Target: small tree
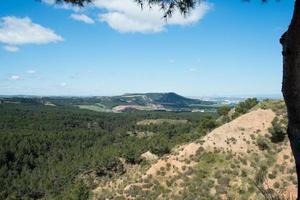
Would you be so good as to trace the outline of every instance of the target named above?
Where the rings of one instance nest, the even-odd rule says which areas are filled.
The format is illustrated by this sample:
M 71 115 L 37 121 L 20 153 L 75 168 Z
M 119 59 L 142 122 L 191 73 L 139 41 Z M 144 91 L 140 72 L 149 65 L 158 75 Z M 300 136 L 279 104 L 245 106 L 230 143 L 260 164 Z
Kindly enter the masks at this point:
M 165 154 L 170 153 L 169 141 L 168 140 L 166 137 L 155 137 L 151 143 L 149 149 L 150 147 L 150 151 L 155 154 L 161 156 Z
M 277 143 L 284 141 L 286 133 L 286 129 L 285 128 L 280 121 L 278 117 L 275 117 L 273 121 L 272 122 L 272 126 L 273 127 L 269 128 L 269 133 L 271 134 L 271 138 L 270 138 L 272 142 Z
M 236 107 L 236 112 L 240 114 L 244 114 L 246 113 L 252 108 L 260 102 L 255 98 L 249 98 L 244 101 L 239 103 Z
M 256 140 L 256 142 L 260 150 L 265 151 L 263 150 L 267 150 L 269 149 L 269 145 L 267 139 L 265 137 L 261 136 L 259 136 Z
M 200 121 L 200 125 L 203 130 L 211 131 L 213 129 L 217 127 L 217 124 L 215 119 L 211 116 L 205 116 L 203 117 L 202 117 Z
M 229 106 L 222 106 L 217 109 L 217 112 L 220 116 L 224 116 L 228 115 L 228 114 L 231 109 Z

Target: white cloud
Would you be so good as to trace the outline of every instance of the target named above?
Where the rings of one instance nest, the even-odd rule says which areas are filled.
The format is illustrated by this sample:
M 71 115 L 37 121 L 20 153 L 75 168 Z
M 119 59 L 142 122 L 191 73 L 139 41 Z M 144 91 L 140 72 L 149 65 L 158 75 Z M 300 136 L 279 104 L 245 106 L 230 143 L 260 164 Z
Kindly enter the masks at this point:
M 152 6 L 152 8 L 145 7 L 142 11 L 141 7 L 137 3 L 132 0 L 95 0 L 94 5 L 99 8 L 107 12 L 99 14 L 100 21 L 105 22 L 112 28 L 120 32 L 131 32 L 152 33 L 164 31 L 166 25 L 187 25 L 195 23 L 199 21 L 211 8 L 210 4 L 203 2 L 196 7 L 189 15 L 185 17 L 181 15 L 179 11 L 176 11 L 171 18 L 168 19 L 168 21 L 162 18 L 163 14 L 159 6 Z
M 42 0 L 42 2 L 47 4 L 52 5 L 56 8 L 66 9 L 67 10 L 73 10 L 73 11 L 77 12 L 79 11 L 83 9 L 78 6 L 75 6 L 69 3 L 62 3 L 56 4 L 55 0 Z
M 92 19 L 86 15 L 82 14 L 72 14 L 70 17 L 75 20 L 83 22 L 87 24 L 93 24 L 95 23 L 93 19 Z
M 9 81 L 10 80 L 14 81 L 21 80 L 21 77 L 18 75 L 13 75 L 9 77 Z
M 14 46 L 7 45 L 3 47 L 3 49 L 9 52 L 14 52 L 12 53 L 17 52 L 19 51 L 19 48 L 15 46 Z
M 27 73 L 30 74 L 35 74 L 37 72 L 34 70 L 28 70 Z
M 48 28 L 42 27 L 41 25 L 33 23 L 30 18 L 27 17 L 23 18 L 19 18 L 12 16 L 7 16 L 9 17 L 5 17 L 1 18 L 0 25 L 0 42 L 7 44 L 11 46 L 13 45 L 36 44 L 46 44 L 52 42 L 58 42 L 63 40 L 63 38 L 55 33 L 54 31 Z
M 66 87 L 67 85 L 67 83 L 65 82 L 63 82 L 59 85 L 62 87 Z

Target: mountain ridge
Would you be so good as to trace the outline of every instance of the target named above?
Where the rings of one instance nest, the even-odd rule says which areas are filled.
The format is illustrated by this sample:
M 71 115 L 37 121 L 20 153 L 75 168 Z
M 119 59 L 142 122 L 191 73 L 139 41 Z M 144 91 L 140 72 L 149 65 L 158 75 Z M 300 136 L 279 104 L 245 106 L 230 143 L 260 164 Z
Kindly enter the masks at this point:
M 8 97 L 4 97 L 0 98 L 3 102 L 16 102 L 38 104 L 50 105 L 63 106 L 73 106 L 78 107 L 82 109 L 87 109 L 102 112 L 123 112 L 140 110 L 157 111 L 155 110 L 172 111 L 198 111 L 211 110 L 214 108 L 210 108 L 217 103 L 210 101 L 205 101 L 197 99 L 188 98 L 177 94 L 173 92 L 169 92 L 165 93 L 127 93 L 122 95 L 114 96 L 102 96 L 80 97 L 72 96 L 74 97 L 65 97 L 61 96 L 53 97 L 28 96 L 24 97 L 16 96 Z

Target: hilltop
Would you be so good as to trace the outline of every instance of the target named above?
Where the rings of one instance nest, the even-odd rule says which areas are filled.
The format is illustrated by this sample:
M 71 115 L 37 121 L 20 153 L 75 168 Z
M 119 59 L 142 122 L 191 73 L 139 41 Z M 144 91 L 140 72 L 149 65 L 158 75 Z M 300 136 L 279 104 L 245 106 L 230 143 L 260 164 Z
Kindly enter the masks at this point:
M 118 111 L 125 111 L 126 109 L 147 110 L 154 110 L 177 111 L 192 111 L 198 109 L 208 109 L 214 105 L 214 103 L 209 101 L 204 101 L 196 99 L 187 98 L 171 92 L 172 93 L 156 93 L 134 94 L 127 94 L 120 96 L 111 97 L 111 101 L 115 102 L 120 101 L 120 105 L 114 107 L 113 110 Z

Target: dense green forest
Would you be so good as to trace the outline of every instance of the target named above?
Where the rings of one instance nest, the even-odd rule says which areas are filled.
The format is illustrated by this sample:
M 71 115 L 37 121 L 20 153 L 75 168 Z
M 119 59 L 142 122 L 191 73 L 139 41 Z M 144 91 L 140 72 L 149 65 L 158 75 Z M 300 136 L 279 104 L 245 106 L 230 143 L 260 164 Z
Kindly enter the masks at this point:
M 124 158 L 129 164 L 141 163 L 140 155 L 148 150 L 160 156 L 169 152 L 171 148 L 178 144 L 190 141 L 200 137 L 218 125 L 216 121 L 216 114 L 173 112 L 137 112 L 116 114 L 112 113 L 101 113 L 64 106 L 46 106 L 25 101 L 21 103 L 0 103 L 0 199 L 88 199 L 88 188 L 84 183 L 78 180 L 78 176 L 87 171 L 95 171 L 98 177 L 104 176 L 108 177 L 114 174 L 120 174 L 124 172 L 120 158 Z M 185 119 L 188 123 L 169 123 L 165 122 L 158 124 L 137 125 L 137 122 L 145 119 Z M 143 133 L 143 137 L 136 137 L 137 133 Z

